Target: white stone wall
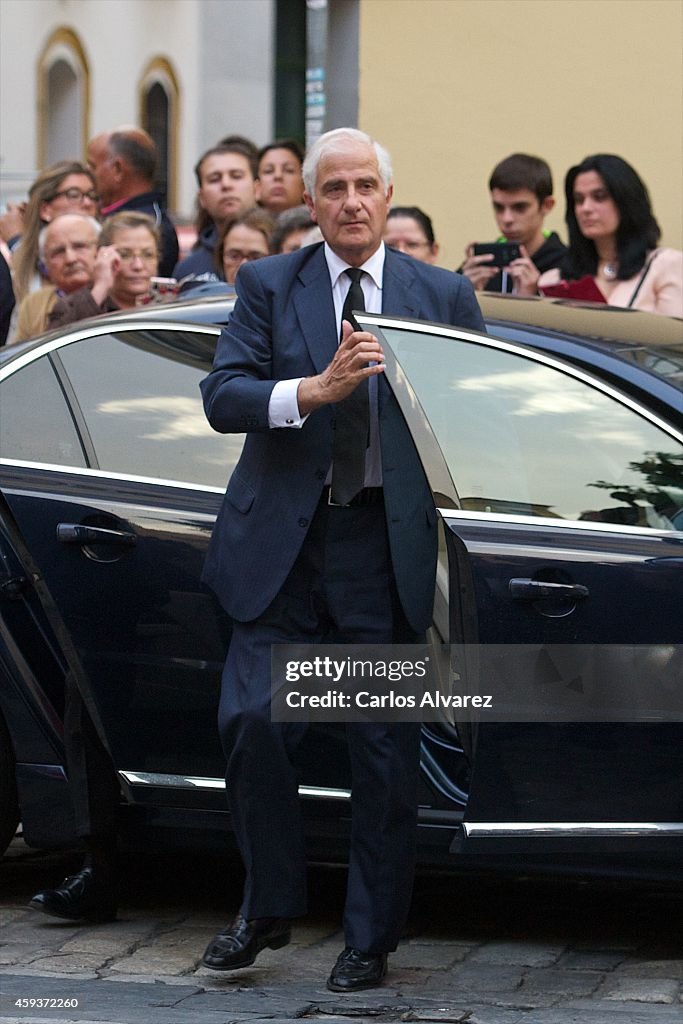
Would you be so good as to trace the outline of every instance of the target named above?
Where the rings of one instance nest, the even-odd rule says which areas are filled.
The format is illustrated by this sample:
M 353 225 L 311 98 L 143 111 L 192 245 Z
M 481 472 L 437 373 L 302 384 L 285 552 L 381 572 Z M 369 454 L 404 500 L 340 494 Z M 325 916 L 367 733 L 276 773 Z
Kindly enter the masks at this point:
M 178 148 L 179 200 L 177 214 L 190 215 L 196 188 L 192 168 L 199 154 L 223 135 L 234 132 L 248 134 L 260 145 L 271 137 L 273 113 L 274 0 L 0 0 L 0 203 L 23 197 L 36 172 L 38 131 L 37 72 L 38 59 L 50 35 L 61 26 L 72 29 L 82 41 L 90 69 L 90 135 L 123 123 L 137 123 L 140 79 L 149 61 L 163 56 L 175 69 L 180 88 L 180 110 Z

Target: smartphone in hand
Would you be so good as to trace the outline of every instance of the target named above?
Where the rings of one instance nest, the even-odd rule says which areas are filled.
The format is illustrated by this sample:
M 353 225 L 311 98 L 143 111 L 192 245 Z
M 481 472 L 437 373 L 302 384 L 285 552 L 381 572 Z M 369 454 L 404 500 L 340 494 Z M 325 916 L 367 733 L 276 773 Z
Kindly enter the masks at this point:
M 489 266 L 493 266 L 501 268 L 506 266 L 514 260 L 521 257 L 521 253 L 519 244 L 512 242 L 497 242 L 493 243 L 475 243 L 473 249 L 473 255 L 477 256 L 482 255 L 492 254 L 494 258 L 486 264 Z

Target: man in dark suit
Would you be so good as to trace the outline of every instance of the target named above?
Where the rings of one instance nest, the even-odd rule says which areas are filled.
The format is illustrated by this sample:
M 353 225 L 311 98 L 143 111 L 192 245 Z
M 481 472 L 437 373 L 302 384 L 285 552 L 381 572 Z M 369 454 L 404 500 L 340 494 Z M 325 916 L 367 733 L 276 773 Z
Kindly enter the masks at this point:
M 245 893 L 238 917 L 210 942 L 202 962 L 217 971 L 249 966 L 262 949 L 283 947 L 290 939 L 290 920 L 306 912 L 305 863 L 296 775 L 292 763 L 303 726 L 270 721 L 270 648 L 272 643 L 402 643 L 419 641 L 431 620 L 436 559 L 435 513 L 429 488 L 398 406 L 383 378 L 383 352 L 374 335 L 354 328 L 349 308 L 435 320 L 484 330 L 481 315 L 468 280 L 385 248 L 382 239 L 392 194 L 390 158 L 383 148 L 355 129 L 337 129 L 319 138 L 304 162 L 305 199 L 326 242 L 243 266 L 237 280 L 238 303 L 219 341 L 213 369 L 202 385 L 206 414 L 216 431 L 248 433 L 243 453 L 231 478 L 213 536 L 205 576 L 235 622 L 224 674 L 218 719 L 227 762 L 227 786 L 233 822 L 246 869 Z M 344 925 L 346 944 L 327 982 L 332 991 L 352 991 L 380 984 L 386 970 L 387 954 L 396 948 L 409 906 L 414 868 L 419 760 L 419 724 L 366 722 L 346 725 L 352 771 L 352 834 Z

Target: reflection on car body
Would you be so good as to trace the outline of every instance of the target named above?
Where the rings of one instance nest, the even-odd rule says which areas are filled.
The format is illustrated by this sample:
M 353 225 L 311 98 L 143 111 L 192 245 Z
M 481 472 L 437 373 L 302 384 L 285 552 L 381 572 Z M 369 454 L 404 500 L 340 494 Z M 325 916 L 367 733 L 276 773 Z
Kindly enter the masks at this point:
M 0 354 L 0 844 L 8 841 L 20 812 L 28 843 L 52 846 L 72 839 L 61 734 L 64 674 L 73 671 L 111 751 L 127 796 L 121 815 L 125 834 L 137 841 L 221 842 L 229 830 L 215 712 L 230 623 L 199 579 L 206 545 L 242 439 L 212 432 L 204 419 L 197 385 L 210 366 L 219 324 L 228 318 L 231 304 L 220 298 L 98 318 Z M 683 644 L 683 341 L 680 322 L 627 311 L 573 309 L 554 303 L 483 297 L 490 336 L 365 314 L 362 323 L 382 337 L 388 373 L 427 471 L 443 524 L 434 621 L 435 639 L 488 644 Z M 683 845 L 683 725 L 677 722 L 472 724 L 458 721 L 423 726 L 420 837 L 421 862 L 445 867 L 522 865 L 526 868 L 679 875 Z M 312 857 L 343 857 L 348 825 L 348 764 L 340 726 L 319 724 L 310 729 L 301 755 L 300 776 Z M 586 600 L 568 600 L 577 585 L 588 591 Z M 559 591 L 538 592 L 543 583 L 559 585 Z

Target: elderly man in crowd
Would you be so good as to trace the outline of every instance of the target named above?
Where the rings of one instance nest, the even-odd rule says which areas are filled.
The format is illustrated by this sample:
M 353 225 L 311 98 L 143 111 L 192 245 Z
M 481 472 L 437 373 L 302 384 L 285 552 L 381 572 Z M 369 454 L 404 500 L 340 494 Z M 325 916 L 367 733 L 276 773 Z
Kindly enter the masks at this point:
M 27 295 L 19 305 L 16 331 L 12 341 L 17 342 L 27 340 L 47 329 L 51 312 L 60 298 L 70 295 L 82 288 L 91 286 L 93 281 L 98 238 L 102 227 L 94 218 L 79 214 L 63 214 L 51 221 L 41 232 L 39 239 L 39 251 L 49 279 L 49 285 Z
M 155 179 L 157 163 L 157 149 L 153 140 L 144 130 L 134 127 L 122 127 L 110 132 L 102 133 L 94 137 L 87 146 L 87 159 L 88 165 L 93 174 L 101 202 L 101 216 L 105 219 L 116 213 L 127 212 L 144 213 L 152 217 L 161 238 L 161 249 L 158 272 L 163 276 L 170 276 L 178 260 L 179 246 L 176 232 L 162 205 L 162 198 L 155 188 Z
M 201 386 L 210 424 L 219 432 L 248 432 L 242 455 L 231 478 L 210 547 L 205 576 L 232 617 L 234 629 L 223 676 L 218 728 L 227 758 L 227 794 L 247 877 L 240 914 L 210 942 L 202 962 L 213 970 L 227 971 L 249 966 L 264 948 L 281 948 L 290 941 L 290 920 L 306 913 L 305 855 L 294 757 L 301 730 L 270 720 L 271 645 L 291 643 L 409 643 L 422 639 L 432 618 L 437 549 L 436 518 L 431 493 L 398 406 L 383 377 L 384 356 L 375 336 L 354 326 L 351 309 L 428 319 L 483 330 L 483 321 L 469 280 L 386 248 L 382 240 L 393 189 L 390 156 L 378 143 L 356 129 L 337 129 L 316 140 L 304 163 L 305 200 L 325 240 L 294 253 L 245 263 L 238 274 L 236 309 L 218 344 L 213 370 Z M 346 992 L 379 985 L 402 932 L 411 896 L 416 842 L 419 723 L 373 721 L 346 725 L 352 772 L 352 832 L 344 925 L 346 944 L 328 979 L 329 989 Z
M 153 219 L 145 214 L 137 212 L 123 212 L 110 217 L 103 226 L 99 239 L 92 286 L 83 287 L 59 299 L 49 314 L 49 327 L 60 327 L 88 317 L 123 309 L 132 309 L 150 293 L 151 279 L 156 273 L 159 256 L 159 238 Z

